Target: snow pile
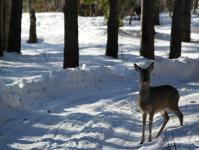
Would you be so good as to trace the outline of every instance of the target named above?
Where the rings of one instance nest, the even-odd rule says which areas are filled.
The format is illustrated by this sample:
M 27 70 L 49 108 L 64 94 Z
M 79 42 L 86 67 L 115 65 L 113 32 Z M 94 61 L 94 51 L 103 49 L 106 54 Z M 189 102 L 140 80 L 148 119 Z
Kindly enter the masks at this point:
M 18 107 L 20 106 L 27 101 L 35 100 L 43 98 L 48 97 L 51 95 L 57 95 L 65 92 L 69 93 L 71 91 L 85 90 L 94 89 L 100 89 L 104 87 L 105 83 L 109 82 L 109 80 L 115 81 L 115 84 L 118 84 L 118 80 L 120 82 L 122 82 L 126 80 L 118 75 L 114 74 L 110 68 L 101 66 L 95 66 L 89 67 L 85 64 L 83 64 L 82 67 L 74 69 L 61 70 L 57 71 L 51 71 L 46 75 L 38 76 L 31 80 L 29 79 L 23 78 L 19 80 L 18 80 L 12 84 L 7 85 L 3 83 L 0 84 L 1 92 L 2 90 L 2 95 L 0 95 L 1 99 L 0 100 L 5 104 L 14 107 Z
M 21 101 L 20 97 L 16 92 L 15 90 L 11 90 L 11 88 L 10 88 L 1 82 L 0 83 L 0 103 L 1 103 L 0 107 L 1 109 L 5 107 L 20 107 L 21 105 Z
M 186 58 L 182 58 L 182 59 L 173 60 L 165 59 L 157 59 L 157 64 L 154 70 L 154 73 L 157 75 L 161 76 L 165 78 L 176 79 L 184 81 L 197 81 L 199 78 L 198 76 L 199 72 L 199 68 L 197 67 L 199 64 L 199 60 L 190 59 Z

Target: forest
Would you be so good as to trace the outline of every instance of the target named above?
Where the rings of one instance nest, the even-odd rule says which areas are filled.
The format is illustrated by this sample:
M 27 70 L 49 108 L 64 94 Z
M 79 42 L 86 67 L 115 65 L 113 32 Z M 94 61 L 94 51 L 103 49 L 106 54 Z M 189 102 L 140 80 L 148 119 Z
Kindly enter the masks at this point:
M 199 0 L 193 0 L 59 0 L 0 0 L 0 136 L 0 150 L 10 150 L 14 149 L 23 150 L 35 149 L 48 150 L 56 150 L 60 149 L 67 150 L 116 150 L 132 149 L 139 150 L 147 149 L 154 150 L 178 150 L 185 149 L 192 150 L 199 148 L 199 39 Z

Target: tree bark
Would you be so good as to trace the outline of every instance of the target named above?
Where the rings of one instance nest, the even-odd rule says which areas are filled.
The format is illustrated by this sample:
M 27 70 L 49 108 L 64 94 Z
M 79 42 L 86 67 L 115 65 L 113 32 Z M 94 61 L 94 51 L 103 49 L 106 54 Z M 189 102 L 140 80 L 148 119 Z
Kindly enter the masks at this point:
M 191 4 L 192 6 L 191 0 L 183 0 L 183 10 L 182 15 L 183 13 L 182 18 L 182 41 L 185 42 L 190 42 L 191 40 L 191 30 L 190 32 L 191 28 L 190 30 L 191 26 Z
M 155 0 L 142 0 L 141 22 L 142 22 L 141 36 L 141 40 L 140 55 L 146 58 L 151 59 L 155 59 L 154 52 L 154 14 L 155 4 Z
M 2 51 L 6 51 L 7 50 L 8 40 L 9 29 L 10 23 L 11 10 L 12 2 L 11 0 L 0 0 L 0 28 L 1 47 Z
M 22 0 L 12 0 L 11 16 L 10 21 L 9 31 L 8 42 L 7 51 L 10 52 L 15 52 L 20 53 L 21 51 L 21 27 L 22 11 Z
M 37 41 L 36 26 L 36 20 L 35 11 L 32 6 L 32 0 L 27 1 L 29 2 L 29 8 L 30 22 L 29 37 L 28 43 L 36 43 Z
M 2 29 L 3 25 L 3 7 L 4 3 L 3 5 L 3 0 L 0 0 L 0 57 L 3 56 L 3 37 L 2 30 L 3 28 Z
M 179 58 L 181 55 L 181 25 L 182 13 L 183 1 L 181 0 L 175 0 L 174 5 L 174 10 L 172 20 L 171 38 L 170 45 L 170 52 L 169 57 L 170 59 Z
M 119 5 L 119 0 L 109 0 L 109 14 L 108 19 L 107 36 L 107 40 L 106 51 L 106 55 L 114 58 L 118 58 L 118 40 L 119 24 L 119 9 L 118 11 Z
M 10 27 L 11 10 L 12 8 L 11 9 L 12 5 L 12 0 L 5 0 L 4 3 L 4 20 L 3 35 L 3 42 L 4 42 L 3 44 L 4 50 L 7 50 L 8 46 L 8 39 Z
M 63 67 L 64 69 L 69 68 L 74 68 L 79 66 L 79 54 L 78 37 L 78 0 L 65 0 L 64 14 L 65 20 L 65 35 L 64 52 L 64 60 Z

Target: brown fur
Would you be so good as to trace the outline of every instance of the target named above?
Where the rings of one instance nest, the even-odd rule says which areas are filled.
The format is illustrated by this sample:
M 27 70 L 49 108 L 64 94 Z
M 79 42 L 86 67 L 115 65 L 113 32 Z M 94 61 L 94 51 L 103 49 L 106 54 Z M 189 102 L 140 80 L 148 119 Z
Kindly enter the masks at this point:
M 161 128 L 158 133 L 156 137 L 157 137 L 161 134 L 169 119 L 169 117 L 167 111 L 169 110 L 173 112 L 178 117 L 180 121 L 180 125 L 183 125 L 183 115 L 180 110 L 178 106 L 178 102 L 180 97 L 179 94 L 178 90 L 173 87 L 170 85 L 165 85 L 153 87 L 150 86 L 150 73 L 153 69 L 154 63 L 152 63 L 148 68 L 144 69 L 135 64 L 134 65 L 135 69 L 140 73 L 140 89 L 138 99 L 138 106 L 142 114 L 143 119 L 143 123 L 142 138 L 140 144 L 144 143 L 145 137 L 145 128 L 147 115 L 149 115 L 149 141 L 153 140 L 152 139 L 151 137 L 153 118 L 154 114 L 159 112 L 163 115 L 164 121 Z

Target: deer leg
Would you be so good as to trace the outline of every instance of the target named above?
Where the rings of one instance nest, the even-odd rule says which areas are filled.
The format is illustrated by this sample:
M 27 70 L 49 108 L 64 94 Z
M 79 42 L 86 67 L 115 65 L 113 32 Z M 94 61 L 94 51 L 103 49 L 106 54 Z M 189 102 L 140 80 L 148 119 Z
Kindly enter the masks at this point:
M 149 142 L 153 141 L 152 140 L 151 135 L 152 131 L 153 119 L 154 113 L 153 112 L 149 114 Z
M 180 110 L 178 106 L 175 111 L 174 109 L 173 112 L 179 119 L 180 123 L 181 127 L 183 124 L 183 115 Z
M 163 116 L 164 120 L 164 121 L 161 128 L 160 129 L 157 135 L 156 136 L 156 137 L 160 136 L 160 135 L 165 127 L 169 119 L 169 116 L 167 112 L 165 110 L 165 112 L 160 114 Z
M 142 136 L 140 144 L 143 144 L 145 139 L 145 132 L 146 118 L 147 114 L 145 113 L 142 114 L 143 123 L 142 121 L 143 125 Z

